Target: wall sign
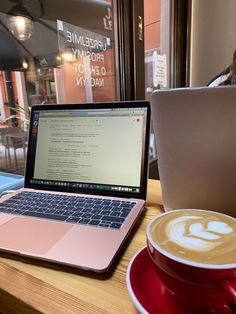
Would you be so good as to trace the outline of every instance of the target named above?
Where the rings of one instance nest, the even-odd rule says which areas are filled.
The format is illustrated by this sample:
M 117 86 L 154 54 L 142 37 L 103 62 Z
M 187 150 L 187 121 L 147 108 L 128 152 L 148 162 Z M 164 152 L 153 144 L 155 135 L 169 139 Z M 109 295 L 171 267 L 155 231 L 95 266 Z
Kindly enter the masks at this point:
M 107 64 L 109 64 L 109 55 L 105 54 L 111 48 L 111 42 L 110 38 L 90 31 L 81 27 L 75 26 L 58 20 L 57 23 L 59 48 L 60 56 L 62 64 L 67 63 L 73 63 L 74 72 L 74 76 L 77 86 L 104 87 L 106 83 L 104 79 L 107 74 Z
M 166 87 L 167 85 L 167 64 L 166 55 L 162 55 L 157 53 L 157 51 L 154 51 L 153 54 L 153 83 L 154 87 Z

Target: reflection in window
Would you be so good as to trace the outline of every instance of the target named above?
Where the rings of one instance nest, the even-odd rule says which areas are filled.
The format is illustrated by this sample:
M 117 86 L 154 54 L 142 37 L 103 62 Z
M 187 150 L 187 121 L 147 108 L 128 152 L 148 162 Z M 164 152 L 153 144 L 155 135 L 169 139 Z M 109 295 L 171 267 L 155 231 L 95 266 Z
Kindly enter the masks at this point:
M 4 0 L 0 4 L 0 128 L 17 127 L 27 131 L 30 107 L 36 104 L 74 103 L 108 101 L 117 100 L 117 88 L 112 11 L 112 1 L 93 0 L 81 1 L 64 0 L 60 1 L 52 0 L 41 1 L 37 0 Z M 18 172 L 13 161 L 6 160 L 7 171 Z M 24 160 L 22 159 L 21 173 L 24 168 Z M 20 13 L 24 19 L 16 18 Z M 6 156 L 1 151 L 0 145 L 0 156 Z

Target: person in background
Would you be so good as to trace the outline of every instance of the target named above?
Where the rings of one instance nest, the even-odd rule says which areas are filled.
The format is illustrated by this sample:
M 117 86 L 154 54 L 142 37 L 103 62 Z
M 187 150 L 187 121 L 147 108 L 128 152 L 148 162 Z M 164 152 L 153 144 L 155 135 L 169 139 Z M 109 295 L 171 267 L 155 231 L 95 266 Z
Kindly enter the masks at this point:
M 236 83 L 236 51 L 235 49 L 233 56 L 233 60 L 231 65 L 229 66 L 222 72 L 213 78 L 208 84 L 209 87 L 219 86 L 226 85 L 235 85 Z

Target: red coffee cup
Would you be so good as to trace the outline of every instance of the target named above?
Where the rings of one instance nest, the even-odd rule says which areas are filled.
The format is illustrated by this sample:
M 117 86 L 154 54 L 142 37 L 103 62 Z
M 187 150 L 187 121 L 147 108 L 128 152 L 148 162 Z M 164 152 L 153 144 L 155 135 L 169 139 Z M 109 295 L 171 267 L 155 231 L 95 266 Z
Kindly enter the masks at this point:
M 211 211 L 191 209 L 182 209 L 165 213 L 157 217 L 150 222 L 147 228 L 147 247 L 155 268 L 160 278 L 166 287 L 178 301 L 194 309 L 204 310 L 206 309 L 213 313 L 232 313 L 231 309 L 236 303 L 236 219 L 222 214 Z

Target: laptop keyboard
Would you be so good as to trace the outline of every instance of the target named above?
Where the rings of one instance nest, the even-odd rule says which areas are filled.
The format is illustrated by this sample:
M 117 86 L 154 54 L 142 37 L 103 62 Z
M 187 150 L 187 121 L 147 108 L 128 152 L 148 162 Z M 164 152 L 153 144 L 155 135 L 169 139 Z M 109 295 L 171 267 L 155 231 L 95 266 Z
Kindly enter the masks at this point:
M 136 203 L 136 202 L 105 199 L 99 198 L 90 198 L 81 196 L 60 195 L 47 193 L 33 192 L 21 192 L 0 204 L 0 212 L 18 215 L 28 216 L 48 219 L 66 222 L 69 223 L 90 225 L 102 227 L 119 229 Z

